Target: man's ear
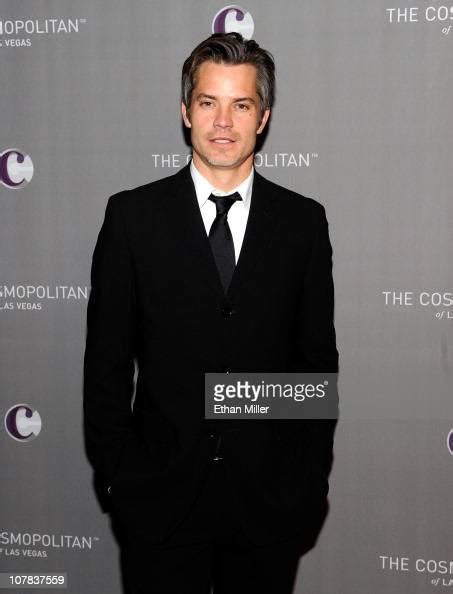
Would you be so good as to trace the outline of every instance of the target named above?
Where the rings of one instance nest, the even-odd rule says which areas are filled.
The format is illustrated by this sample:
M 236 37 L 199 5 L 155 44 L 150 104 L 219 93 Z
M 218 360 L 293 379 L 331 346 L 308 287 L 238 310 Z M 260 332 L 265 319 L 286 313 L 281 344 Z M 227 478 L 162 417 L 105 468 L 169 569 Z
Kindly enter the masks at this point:
M 187 128 L 191 128 L 190 115 L 189 111 L 185 104 L 182 102 L 181 106 L 181 110 L 184 123 Z
M 257 134 L 261 134 L 265 127 L 269 118 L 271 111 L 270 108 L 266 109 L 258 125 Z

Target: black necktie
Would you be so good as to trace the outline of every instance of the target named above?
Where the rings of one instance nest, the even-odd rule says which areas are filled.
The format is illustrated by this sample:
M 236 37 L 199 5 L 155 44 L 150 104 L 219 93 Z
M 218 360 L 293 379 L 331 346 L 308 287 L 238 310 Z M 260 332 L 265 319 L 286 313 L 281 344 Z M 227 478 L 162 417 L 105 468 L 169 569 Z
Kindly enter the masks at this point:
M 235 267 L 235 258 L 234 245 L 227 219 L 228 212 L 234 201 L 242 199 L 239 193 L 235 192 L 234 194 L 223 196 L 216 196 L 211 194 L 208 199 L 215 203 L 216 207 L 216 217 L 209 231 L 209 239 L 221 280 L 225 293 L 227 292 Z

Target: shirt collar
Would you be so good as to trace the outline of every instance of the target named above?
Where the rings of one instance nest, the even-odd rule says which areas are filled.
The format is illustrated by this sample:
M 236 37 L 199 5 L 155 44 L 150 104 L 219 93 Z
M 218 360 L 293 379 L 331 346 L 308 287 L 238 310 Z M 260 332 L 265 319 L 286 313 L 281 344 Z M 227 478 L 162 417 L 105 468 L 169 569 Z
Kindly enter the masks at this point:
M 230 191 L 226 192 L 217 189 L 197 170 L 192 159 L 190 166 L 190 171 L 194 184 L 198 202 L 200 209 L 201 209 L 208 199 L 211 193 L 218 196 L 227 195 L 237 192 L 241 195 L 242 201 L 240 201 L 247 210 L 249 209 L 253 183 L 254 171 L 253 166 L 249 175 L 235 188 Z

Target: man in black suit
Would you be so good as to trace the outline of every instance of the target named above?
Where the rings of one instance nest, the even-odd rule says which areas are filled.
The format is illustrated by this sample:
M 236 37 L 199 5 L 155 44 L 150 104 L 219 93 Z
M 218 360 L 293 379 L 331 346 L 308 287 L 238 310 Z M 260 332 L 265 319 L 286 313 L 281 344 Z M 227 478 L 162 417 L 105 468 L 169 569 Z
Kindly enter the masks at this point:
M 87 451 L 97 475 L 111 501 L 112 516 L 124 529 L 123 554 L 130 593 L 207 594 L 213 584 L 215 594 L 288 594 L 292 591 L 299 557 L 325 517 L 335 421 L 323 420 L 288 421 L 248 420 L 209 421 L 204 418 L 204 374 L 208 372 L 337 372 L 338 360 L 333 322 L 334 304 L 331 251 L 325 211 L 320 204 L 264 179 L 253 167 L 256 139 L 266 126 L 274 99 L 274 63 L 271 54 L 236 33 L 214 35 L 197 46 L 184 64 L 182 76 L 182 118 L 191 135 L 193 161 L 175 175 L 110 197 L 93 257 L 85 367 L 84 404 Z M 134 399 L 134 359 L 139 366 Z

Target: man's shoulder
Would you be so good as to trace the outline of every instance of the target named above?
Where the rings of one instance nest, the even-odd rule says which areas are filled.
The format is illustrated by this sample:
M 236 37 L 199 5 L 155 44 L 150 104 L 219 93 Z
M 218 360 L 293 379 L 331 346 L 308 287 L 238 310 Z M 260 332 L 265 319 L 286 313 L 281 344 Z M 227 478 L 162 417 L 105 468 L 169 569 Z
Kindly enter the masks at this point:
M 109 203 L 121 205 L 122 208 L 143 203 L 149 204 L 158 205 L 172 192 L 177 188 L 180 180 L 182 169 L 174 174 L 149 182 L 145 184 L 128 189 L 122 190 L 110 196 Z
M 264 177 L 255 171 L 255 174 L 262 189 L 276 200 L 282 208 L 283 212 L 287 211 L 290 215 L 304 214 L 312 213 L 319 216 L 325 212 L 325 207 L 317 200 L 280 185 Z

